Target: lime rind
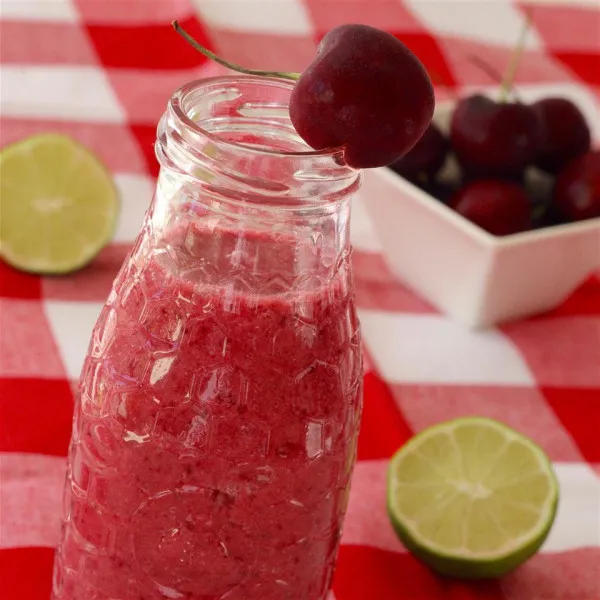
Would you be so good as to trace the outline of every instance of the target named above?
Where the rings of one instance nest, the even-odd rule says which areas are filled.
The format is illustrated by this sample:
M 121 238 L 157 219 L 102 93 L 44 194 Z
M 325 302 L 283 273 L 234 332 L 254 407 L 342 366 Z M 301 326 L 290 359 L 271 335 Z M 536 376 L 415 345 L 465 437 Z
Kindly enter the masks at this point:
M 39 274 L 66 274 L 85 267 L 114 236 L 120 205 L 119 193 L 109 171 L 96 155 L 75 140 L 62 134 L 47 133 L 32 136 L 3 148 L 0 154 L 0 184 L 2 188 L 0 223 L 0 257 L 18 270 Z
M 411 438 L 392 458 L 388 469 L 387 500 L 387 510 L 393 526 L 398 536 L 407 549 L 438 573 L 449 576 L 467 579 L 477 579 L 499 577 L 515 569 L 537 552 L 546 540 L 555 519 L 559 498 L 559 488 L 557 479 L 549 459 L 542 449 L 526 437 L 509 427 L 495 420 L 482 417 L 465 417 L 432 426 Z M 465 548 L 449 548 L 440 545 L 420 534 L 413 520 L 402 515 L 398 512 L 396 495 L 399 486 L 397 474 L 399 466 L 405 457 L 413 453 L 426 441 L 440 435 L 448 435 L 454 433 L 458 427 L 473 426 L 501 433 L 508 443 L 515 442 L 524 445 L 536 460 L 539 467 L 538 474 L 543 474 L 549 483 L 549 493 L 540 507 L 536 525 L 518 537 L 510 540 L 510 545 L 499 551 L 474 553 Z M 518 478 L 510 483 L 518 483 Z M 431 486 L 435 488 L 436 484 L 432 482 Z

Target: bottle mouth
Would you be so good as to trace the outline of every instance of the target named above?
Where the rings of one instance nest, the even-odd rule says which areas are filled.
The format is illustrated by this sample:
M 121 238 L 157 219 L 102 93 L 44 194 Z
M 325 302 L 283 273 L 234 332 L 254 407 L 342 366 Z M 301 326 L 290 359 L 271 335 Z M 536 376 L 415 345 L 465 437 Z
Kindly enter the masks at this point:
M 189 179 L 195 188 L 240 205 L 254 204 L 264 208 L 293 209 L 330 206 L 351 194 L 360 184 L 361 172 L 345 164 L 342 147 L 317 151 L 308 146 L 295 130 L 289 116 L 289 102 L 294 84 L 288 80 L 245 75 L 227 77 L 217 77 L 189 82 L 175 91 L 159 124 L 156 148 L 157 158 L 162 166 Z
M 247 75 L 214 77 L 192 81 L 181 86 L 173 95 L 170 101 L 170 107 L 175 115 L 189 128 L 219 144 L 225 144 L 251 151 L 257 154 L 275 155 L 294 158 L 313 157 L 329 158 L 342 168 L 357 171 L 344 163 L 344 149 L 340 147 L 316 150 L 307 145 L 295 131 L 289 119 L 289 99 L 295 83 L 284 79 L 262 77 Z M 253 118 L 262 119 L 273 124 L 275 120 L 282 122 L 287 121 L 296 139 L 297 149 L 289 149 L 262 147 L 228 139 L 222 133 L 204 125 L 208 120 L 202 117 L 201 110 L 210 104 L 219 102 L 227 103 L 232 111 L 229 117 L 233 119 Z M 264 99 L 244 99 L 245 93 L 252 88 L 265 92 L 257 94 Z

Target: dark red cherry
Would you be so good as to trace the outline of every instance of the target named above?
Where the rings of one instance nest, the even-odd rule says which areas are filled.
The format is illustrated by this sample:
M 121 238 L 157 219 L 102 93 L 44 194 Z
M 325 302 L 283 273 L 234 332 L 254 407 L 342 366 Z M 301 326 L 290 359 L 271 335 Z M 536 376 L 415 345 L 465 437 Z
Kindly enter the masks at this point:
M 480 180 L 469 183 L 458 191 L 450 201 L 449 205 L 460 214 L 490 233 L 499 236 L 507 235 L 531 229 L 531 206 L 528 198 L 523 188 L 515 183 L 496 180 Z
M 405 178 L 415 181 L 429 181 L 433 180 L 445 161 L 449 145 L 447 140 L 437 125 L 431 123 L 415 146 L 405 155 L 400 159 L 390 165 L 390 168 Z
M 319 150 L 343 145 L 346 162 L 354 168 L 378 167 L 391 164 L 409 151 L 418 141 L 430 123 L 434 108 L 433 86 L 428 75 L 418 58 L 401 42 L 391 34 L 369 26 L 349 24 L 337 27 L 328 32 L 319 45 L 317 57 L 300 76 L 290 97 L 290 118 L 299 135 L 312 147 Z
M 591 218 L 600 217 L 600 150 L 588 152 L 574 159 L 559 173 L 555 185 L 553 200 L 558 211 L 566 218 L 572 221 L 577 221 Z
M 536 154 L 535 163 L 539 168 L 554 175 L 563 168 L 566 164 L 579 155 L 587 152 L 590 148 L 591 139 L 590 130 L 585 118 L 577 106 L 567 98 L 545 98 L 531 105 L 532 109 L 541 125 L 542 134 L 541 143 Z
M 260 76 L 279 77 L 296 81 L 289 103 L 290 118 L 296 130 L 308 145 L 317 150 L 342 147 L 347 165 L 356 168 L 380 167 L 388 165 L 407 153 L 418 141 L 431 121 L 434 109 L 434 96 L 432 83 L 425 69 L 417 57 L 401 42 L 391 34 L 366 25 L 352 24 L 338 26 L 327 33 L 319 45 L 316 58 L 303 73 L 279 72 L 250 69 L 227 62 L 194 40 L 177 22 L 173 20 L 173 28 L 198 51 L 218 63 L 239 72 Z
M 533 160 L 539 146 L 541 134 L 540 126 L 531 107 L 517 102 L 497 102 L 481 95 L 475 95 L 460 100 L 452 116 L 450 134 L 450 140 L 459 162 L 467 174 L 483 177 L 503 177 L 512 178 L 520 176 L 524 170 Z

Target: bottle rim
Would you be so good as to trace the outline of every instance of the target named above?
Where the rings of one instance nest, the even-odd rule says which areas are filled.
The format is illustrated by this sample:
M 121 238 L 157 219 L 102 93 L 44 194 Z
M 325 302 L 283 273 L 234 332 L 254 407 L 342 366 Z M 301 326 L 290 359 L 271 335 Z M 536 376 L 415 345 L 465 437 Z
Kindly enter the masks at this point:
M 362 179 L 362 171 L 345 164 L 342 147 L 317 151 L 309 148 L 295 130 L 290 118 L 288 103 L 294 84 L 288 80 L 245 75 L 202 78 L 188 82 L 175 91 L 159 124 L 155 152 L 161 167 L 189 178 L 197 190 L 201 189 L 230 206 L 260 207 L 262 211 L 306 211 L 306 215 L 335 210 L 336 205 L 357 190 Z M 260 164 L 264 158 L 266 166 L 273 160 L 282 167 L 274 170 L 275 176 L 255 174 L 240 165 Z M 259 143 L 245 142 L 243 136 L 246 131 L 257 134 Z
M 204 128 L 190 118 L 186 101 L 191 93 L 203 87 L 209 87 L 214 85 L 241 82 L 258 84 L 270 87 L 277 87 L 291 91 L 294 86 L 294 82 L 282 78 L 264 77 L 240 74 L 231 76 L 216 76 L 193 80 L 179 87 L 171 97 L 169 104 L 175 116 L 187 127 L 193 131 L 217 143 L 235 147 L 258 154 L 295 158 L 314 157 L 331 157 L 339 166 L 355 171 L 359 171 L 346 164 L 343 158 L 344 150 L 342 146 L 320 150 L 288 151 L 265 148 L 259 148 L 246 144 L 229 140 L 216 133 Z

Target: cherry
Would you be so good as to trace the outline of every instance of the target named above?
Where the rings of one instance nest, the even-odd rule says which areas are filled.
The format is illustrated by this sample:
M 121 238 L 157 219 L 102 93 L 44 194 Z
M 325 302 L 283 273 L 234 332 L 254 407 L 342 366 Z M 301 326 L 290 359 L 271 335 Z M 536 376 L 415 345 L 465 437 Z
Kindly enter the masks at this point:
M 482 177 L 519 177 L 534 158 L 538 149 L 542 130 L 531 107 L 517 102 L 497 102 L 481 95 L 474 95 L 460 100 L 452 116 L 450 131 L 450 140 L 459 162 L 468 175 Z
M 429 181 L 433 180 L 443 165 L 449 149 L 447 140 L 437 125 L 431 123 L 423 135 L 413 148 L 399 160 L 391 164 L 390 168 L 402 176 L 410 180 L 417 181 Z
M 565 98 L 554 97 L 540 100 L 531 106 L 542 128 L 542 139 L 535 158 L 535 164 L 541 169 L 551 174 L 555 174 L 575 157 L 590 150 L 591 137 L 589 128 L 584 116 L 575 104 Z
M 433 87 L 425 69 L 413 53 L 393 35 L 365 25 L 342 25 L 329 31 L 319 45 L 317 57 L 298 80 L 290 100 L 290 117 L 300 136 L 315 149 L 343 146 L 347 163 L 356 168 L 385 166 L 397 160 L 414 146 L 430 123 L 434 108 Z
M 416 56 L 401 42 L 391 34 L 366 25 L 349 24 L 336 27 L 326 34 L 319 45 L 316 58 L 302 74 L 296 73 L 253 70 L 226 62 L 199 44 L 174 21 L 173 26 L 195 49 L 218 63 L 240 72 L 256 75 L 285 78 L 296 81 L 289 103 L 290 118 L 296 130 L 308 145 L 317 150 L 343 147 L 346 163 L 353 168 L 365 168 L 385 166 L 397 160 L 414 146 L 430 123 L 434 108 L 433 86 L 425 69 Z
M 462 99 L 458 104 L 452 116 L 450 138 L 460 164 L 468 177 L 485 177 L 519 179 L 525 169 L 532 161 L 537 151 L 541 136 L 541 128 L 533 110 L 520 102 L 511 102 L 507 100 L 509 94 L 514 93 L 513 84 L 531 22 L 531 12 L 526 10 L 526 17 L 517 43 L 500 89 L 500 102 L 479 95 L 475 95 Z
M 499 236 L 507 235 L 527 230 L 531 228 L 531 208 L 529 200 L 523 188 L 515 183 L 490 179 L 473 181 L 460 189 L 450 200 L 449 206 L 466 218 L 490 233 Z
M 559 173 L 555 185 L 553 200 L 557 209 L 563 216 L 572 221 L 577 221 L 585 219 L 600 217 L 600 150 L 586 153 L 574 159 Z

